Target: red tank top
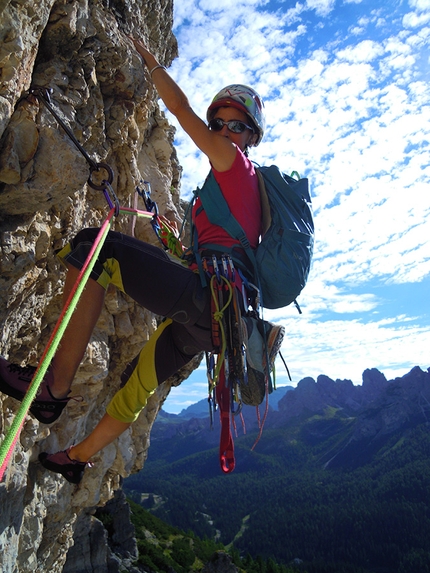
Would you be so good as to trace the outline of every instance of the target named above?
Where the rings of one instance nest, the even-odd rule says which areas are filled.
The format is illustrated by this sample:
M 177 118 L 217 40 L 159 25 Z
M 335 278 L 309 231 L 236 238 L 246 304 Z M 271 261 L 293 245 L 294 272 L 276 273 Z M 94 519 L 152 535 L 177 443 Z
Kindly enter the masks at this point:
M 261 229 L 261 203 L 257 176 L 253 165 L 249 159 L 237 148 L 236 156 L 232 166 L 228 171 L 218 172 L 212 166 L 212 171 L 224 197 L 228 204 L 233 215 L 242 227 L 252 247 L 256 247 L 258 243 Z M 196 215 L 202 201 L 198 198 L 193 208 L 193 220 L 197 230 L 199 245 L 212 243 L 229 247 L 237 242 L 221 227 L 210 223 L 204 209 Z

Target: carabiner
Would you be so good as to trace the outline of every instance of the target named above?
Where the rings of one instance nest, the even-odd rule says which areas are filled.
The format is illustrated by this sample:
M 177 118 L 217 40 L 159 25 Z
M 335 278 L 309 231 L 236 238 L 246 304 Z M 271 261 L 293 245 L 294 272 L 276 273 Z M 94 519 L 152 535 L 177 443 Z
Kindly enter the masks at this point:
M 212 258 L 213 269 L 215 274 L 218 282 L 219 283 L 221 282 L 220 273 L 218 265 L 218 261 L 215 255 L 213 253 Z
M 150 198 L 151 192 L 151 183 L 145 180 L 141 180 L 141 184 L 143 185 L 143 190 L 136 186 L 136 191 L 142 198 L 145 204 L 145 207 L 148 212 L 153 212 L 155 216 L 158 216 L 158 207 L 156 203 Z
M 109 182 L 105 181 L 105 185 L 103 188 L 103 193 L 107 201 L 110 208 L 115 208 L 115 216 L 118 216 L 120 211 L 120 206 L 119 201 L 112 187 Z
M 223 272 L 225 278 L 229 279 L 229 272 L 226 255 L 223 254 L 221 257 Z

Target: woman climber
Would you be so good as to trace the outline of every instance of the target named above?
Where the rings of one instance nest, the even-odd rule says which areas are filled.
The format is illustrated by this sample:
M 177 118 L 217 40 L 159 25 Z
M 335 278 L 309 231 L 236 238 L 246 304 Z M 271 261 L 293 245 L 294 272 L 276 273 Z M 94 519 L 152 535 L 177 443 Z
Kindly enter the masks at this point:
M 210 289 L 203 286 L 195 265 L 185 266 L 175 261 L 162 249 L 116 232 L 110 231 L 82 296 L 65 332 L 62 343 L 55 355 L 30 410 L 40 422 L 50 424 L 57 420 L 69 400 L 70 387 L 103 306 L 106 288 L 111 282 L 149 311 L 166 318 L 123 374 L 121 387 L 110 402 L 105 414 L 93 431 L 81 442 L 63 451 L 52 454 L 42 453 L 38 458 L 47 469 L 62 474 L 70 483 L 79 483 L 91 457 L 122 434 L 137 417 L 158 385 L 175 373 L 198 353 L 213 350 L 211 298 Z M 262 100 L 254 90 L 244 85 L 230 85 L 217 94 L 207 110 L 208 125 L 195 114 L 183 92 L 141 41 L 133 40 L 135 47 L 145 63 L 161 99 L 199 149 L 208 157 L 212 172 L 234 216 L 242 226 L 253 248 L 258 244 L 261 226 L 261 206 L 257 175 L 247 155 L 248 148 L 259 144 L 263 136 L 265 124 Z M 58 254 L 68 268 L 63 299 L 67 299 L 99 229 L 84 229 Z M 21 367 L 0 358 L 0 391 L 22 401 L 36 369 L 31 366 Z M 235 242 L 224 229 L 210 223 L 205 211 L 199 212 L 199 199 L 192 210 L 199 245 L 210 243 L 229 247 Z M 270 324 L 267 343 L 269 347 L 278 346 L 282 328 Z

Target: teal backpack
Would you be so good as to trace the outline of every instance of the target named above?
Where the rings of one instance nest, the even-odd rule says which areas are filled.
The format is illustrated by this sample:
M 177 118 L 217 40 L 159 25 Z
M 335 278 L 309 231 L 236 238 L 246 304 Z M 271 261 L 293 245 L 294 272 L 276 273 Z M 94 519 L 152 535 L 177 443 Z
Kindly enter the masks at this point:
M 274 165 L 256 168 L 259 181 L 263 215 L 263 236 L 256 249 L 252 249 L 243 229 L 231 212 L 211 171 L 202 188 L 196 190 L 195 194 L 199 197 L 210 222 L 223 228 L 235 239 L 239 241 L 250 262 L 247 266 L 253 276 L 251 280 L 258 287 L 261 306 L 270 309 L 275 309 L 284 307 L 294 302 L 300 312 L 296 299 L 306 284 L 311 264 L 314 241 L 314 224 L 308 182 L 306 178 L 296 179 L 280 172 L 279 168 Z M 217 250 L 225 252 L 227 248 L 210 244 L 199 245 L 198 250 Z M 236 259 L 233 246 L 228 253 L 239 266 L 244 262 Z M 194 250 L 198 247 L 194 240 Z

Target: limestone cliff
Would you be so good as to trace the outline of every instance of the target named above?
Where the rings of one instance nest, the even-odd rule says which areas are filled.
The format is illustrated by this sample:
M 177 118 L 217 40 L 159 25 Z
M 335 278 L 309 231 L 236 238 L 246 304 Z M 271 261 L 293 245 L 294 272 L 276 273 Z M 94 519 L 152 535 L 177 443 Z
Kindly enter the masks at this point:
M 158 105 L 153 86 L 126 34 L 144 37 L 161 62 L 168 67 L 178 49 L 172 31 L 172 0 L 0 0 L 0 226 L 1 248 L 0 309 L 1 331 L 0 353 L 13 362 L 37 364 L 59 314 L 64 271 L 54 254 L 82 227 L 100 225 L 109 210 L 103 194 L 88 187 L 89 164 L 46 108 L 28 91 L 35 86 L 52 88 L 52 103 L 94 162 L 106 162 L 114 171 L 112 186 L 123 206 L 132 206 L 136 187 L 142 179 L 150 181 L 159 210 L 181 218 L 179 192 L 180 171 L 172 145 L 173 131 Z M 110 397 L 118 388 L 120 374 L 126 363 L 136 355 L 156 326 L 157 318 L 114 289 L 108 292 L 105 308 L 72 388 L 73 394 L 83 396 L 83 402 L 70 402 L 57 423 L 46 427 L 29 415 L 0 489 L 0 570 L 4 573 L 37 571 L 55 573 L 62 570 L 77 522 L 84 530 L 94 507 L 111 499 L 120 477 L 142 468 L 147 454 L 151 426 L 171 386 L 181 380 L 168 381 L 160 387 L 132 429 L 94 459 L 95 466 L 87 471 L 81 486 L 73 486 L 43 469 L 37 461 L 38 452 L 62 449 L 86 435 L 99 420 Z M 134 233 L 140 239 L 155 241 L 149 222 L 139 220 L 133 225 L 125 216 L 115 220 L 114 229 Z M 0 430 L 2 439 L 20 404 L 0 393 Z

